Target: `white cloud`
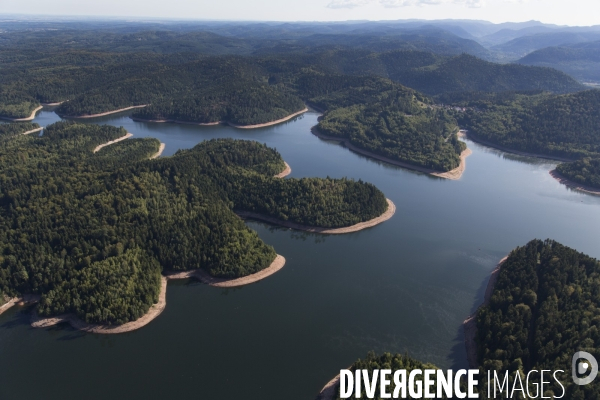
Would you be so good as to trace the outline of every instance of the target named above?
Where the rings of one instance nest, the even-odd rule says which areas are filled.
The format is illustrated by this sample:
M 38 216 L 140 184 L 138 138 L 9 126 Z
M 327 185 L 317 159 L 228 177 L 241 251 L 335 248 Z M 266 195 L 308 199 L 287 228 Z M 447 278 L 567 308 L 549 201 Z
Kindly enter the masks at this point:
M 367 5 L 367 4 L 375 2 L 372 0 L 333 0 L 326 6 L 329 8 L 335 8 L 333 9 L 342 8 L 346 8 L 350 9 Z
M 455 4 L 473 8 L 478 8 L 485 5 L 485 0 L 333 0 L 326 6 L 329 8 L 350 8 L 348 9 L 364 6 L 370 4 L 379 4 L 387 8 L 392 8 L 412 6 L 441 5 L 439 4 Z M 527 0 L 506 0 L 504 1 L 517 2 L 522 2 Z

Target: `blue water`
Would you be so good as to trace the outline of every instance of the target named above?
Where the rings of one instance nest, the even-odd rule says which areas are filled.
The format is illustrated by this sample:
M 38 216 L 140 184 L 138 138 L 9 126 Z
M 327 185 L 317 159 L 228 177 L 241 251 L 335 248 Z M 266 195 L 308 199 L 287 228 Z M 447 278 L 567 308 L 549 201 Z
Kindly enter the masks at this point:
M 111 398 L 170 399 L 189 398 L 233 400 L 312 399 L 327 381 L 370 350 L 402 352 L 444 368 L 467 367 L 461 323 L 481 302 L 489 274 L 499 260 L 515 247 L 535 238 L 550 238 L 599 258 L 600 198 L 563 187 L 548 174 L 556 162 L 510 155 L 466 141 L 474 154 L 467 159 L 467 169 L 460 181 L 449 181 L 378 162 L 352 152 L 338 144 L 319 139 L 309 132 L 319 114 L 310 112 L 282 125 L 247 131 L 224 126 L 207 127 L 133 122 L 126 114 L 85 121 L 123 126 L 136 137 L 155 137 L 167 144 L 163 157 L 211 138 L 227 137 L 260 141 L 276 148 L 292 168 L 291 177 L 349 177 L 374 183 L 398 206 L 394 218 L 369 230 L 338 236 L 309 234 L 250 221 L 248 225 L 288 260 L 283 270 L 260 282 L 239 289 L 219 289 L 192 282 L 169 283 L 166 312 L 141 330 L 121 335 L 107 336 L 84 334 L 65 325 L 41 331 L 30 327 L 28 310 L 18 307 L 0 316 L 0 399 L 98 399 Z M 43 110 L 34 120 L 44 126 L 60 119 L 51 110 Z

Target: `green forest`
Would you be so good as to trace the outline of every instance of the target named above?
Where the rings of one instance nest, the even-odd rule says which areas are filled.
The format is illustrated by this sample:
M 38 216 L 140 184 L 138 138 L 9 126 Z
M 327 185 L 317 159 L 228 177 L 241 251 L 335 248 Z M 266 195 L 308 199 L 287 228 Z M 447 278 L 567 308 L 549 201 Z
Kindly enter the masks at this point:
M 532 96 L 519 95 L 507 96 L 505 100 L 496 101 L 484 100 L 471 103 L 468 111 L 457 116 L 462 127 L 468 129 L 470 137 L 510 149 L 543 155 L 575 160 L 585 157 L 598 157 L 600 153 L 600 137 L 597 130 L 600 125 L 600 90 L 590 90 L 572 94 L 560 95 L 543 94 Z
M 9 137 L 21 134 L 40 128 L 39 124 L 35 123 L 22 122 L 20 123 L 0 123 L 0 137 Z
M 567 372 L 560 379 L 566 390 L 565 399 L 597 399 L 600 395 L 600 388 L 596 385 L 579 386 L 574 384 L 570 376 L 571 358 L 576 351 L 586 351 L 600 358 L 600 307 L 600 261 L 551 240 L 533 240 L 526 245 L 513 250 L 502 266 L 488 306 L 480 308 L 477 315 L 478 355 L 480 366 L 485 370 L 509 371 L 513 374 L 534 370 L 563 370 Z M 544 396 L 561 395 L 563 389 L 553 380 Z
M 556 171 L 561 175 L 573 182 L 594 188 L 600 189 L 600 158 L 583 158 L 583 159 L 570 163 L 562 163 L 557 166 Z
M 325 227 L 348 226 L 377 216 L 387 209 L 386 197 L 371 184 L 341 179 L 277 179 L 272 176 L 284 169 L 284 162 L 276 151 L 256 142 L 223 139 L 204 142 L 189 150 L 182 150 L 172 157 L 148 160 L 159 148 L 157 139 L 128 139 L 93 153 L 95 146 L 126 135 L 123 128 L 83 124 L 65 121 L 46 126 L 44 136 L 11 134 L 0 135 L 0 249 L 0 293 L 9 296 L 31 293 L 42 295 L 37 311 L 40 315 L 47 316 L 71 312 L 88 323 L 120 324 L 139 318 L 156 301 L 160 287 L 160 273 L 164 270 L 184 270 L 202 268 L 215 277 L 234 278 L 254 273 L 269 266 L 276 255 L 275 250 L 266 244 L 235 215 L 234 209 L 256 211 L 301 223 L 320 224 Z

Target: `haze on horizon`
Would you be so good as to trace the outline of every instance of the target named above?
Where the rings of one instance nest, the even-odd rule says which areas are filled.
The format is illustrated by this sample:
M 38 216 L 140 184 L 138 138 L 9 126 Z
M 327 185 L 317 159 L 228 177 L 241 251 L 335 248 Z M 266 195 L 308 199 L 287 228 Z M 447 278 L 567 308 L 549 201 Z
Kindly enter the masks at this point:
M 251 1 L 245 0 L 222 0 L 218 2 L 206 0 L 105 0 L 101 2 L 83 2 L 79 0 L 56 0 L 52 2 L 33 0 L 26 2 L 19 0 L 2 0 L 0 15 L 18 14 L 60 16 L 127 17 L 200 20 L 247 21 L 330 21 L 423 19 L 427 20 L 446 19 L 469 19 L 484 20 L 496 23 L 507 22 L 519 22 L 535 20 L 550 24 L 579 26 L 600 25 L 600 4 L 595 0 L 390 0 L 306 0 L 302 1 L 276 0 Z

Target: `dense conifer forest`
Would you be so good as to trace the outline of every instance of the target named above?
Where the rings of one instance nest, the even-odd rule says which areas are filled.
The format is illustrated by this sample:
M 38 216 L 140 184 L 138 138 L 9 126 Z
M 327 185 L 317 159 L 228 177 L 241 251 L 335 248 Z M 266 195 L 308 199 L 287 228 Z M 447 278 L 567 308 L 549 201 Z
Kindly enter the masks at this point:
M 576 351 L 586 351 L 600 358 L 600 336 L 599 332 L 600 318 L 600 262 L 552 240 L 533 240 L 526 245 L 513 250 L 501 268 L 488 306 L 480 308 L 477 315 L 478 345 L 478 360 L 484 370 L 509 371 L 512 375 L 533 370 L 565 370 L 565 375 L 557 375 L 566 389 L 565 399 L 597 399 L 600 395 L 600 388 L 596 385 L 577 386 L 571 379 L 571 358 Z M 562 395 L 562 389 L 553 379 L 544 396 Z
M 232 210 L 236 209 L 257 211 L 295 222 L 333 227 L 346 226 L 376 217 L 388 208 L 383 194 L 372 185 L 348 180 L 320 179 L 277 179 L 272 177 L 285 167 L 277 151 L 255 142 L 227 140 L 211 140 L 167 158 L 148 160 L 159 148 L 157 139 L 131 139 L 108 146 L 94 154 L 94 147 L 127 134 L 123 128 L 63 122 L 47 126 L 43 136 L 8 133 L 0 135 L 0 227 L 0 293 L 9 296 L 31 293 L 42 295 L 37 311 L 44 316 L 73 312 L 85 322 L 119 324 L 139 318 L 158 298 L 161 270 L 184 270 L 202 268 L 215 277 L 234 278 L 254 273 L 270 265 L 276 255 L 274 249 L 261 241 Z
M 600 90 L 590 90 L 572 94 L 560 95 L 543 94 L 530 96 L 516 94 L 497 101 L 485 100 L 470 102 L 470 110 L 457 116 L 462 127 L 466 127 L 473 138 L 483 140 L 509 149 L 569 159 L 580 159 L 584 157 L 596 157 L 600 155 L 600 138 L 598 131 L 600 124 Z
M 584 159 L 571 163 L 562 163 L 557 166 L 556 170 L 561 175 L 573 182 L 583 185 L 598 189 L 600 189 L 600 159 L 596 158 L 584 158 Z

